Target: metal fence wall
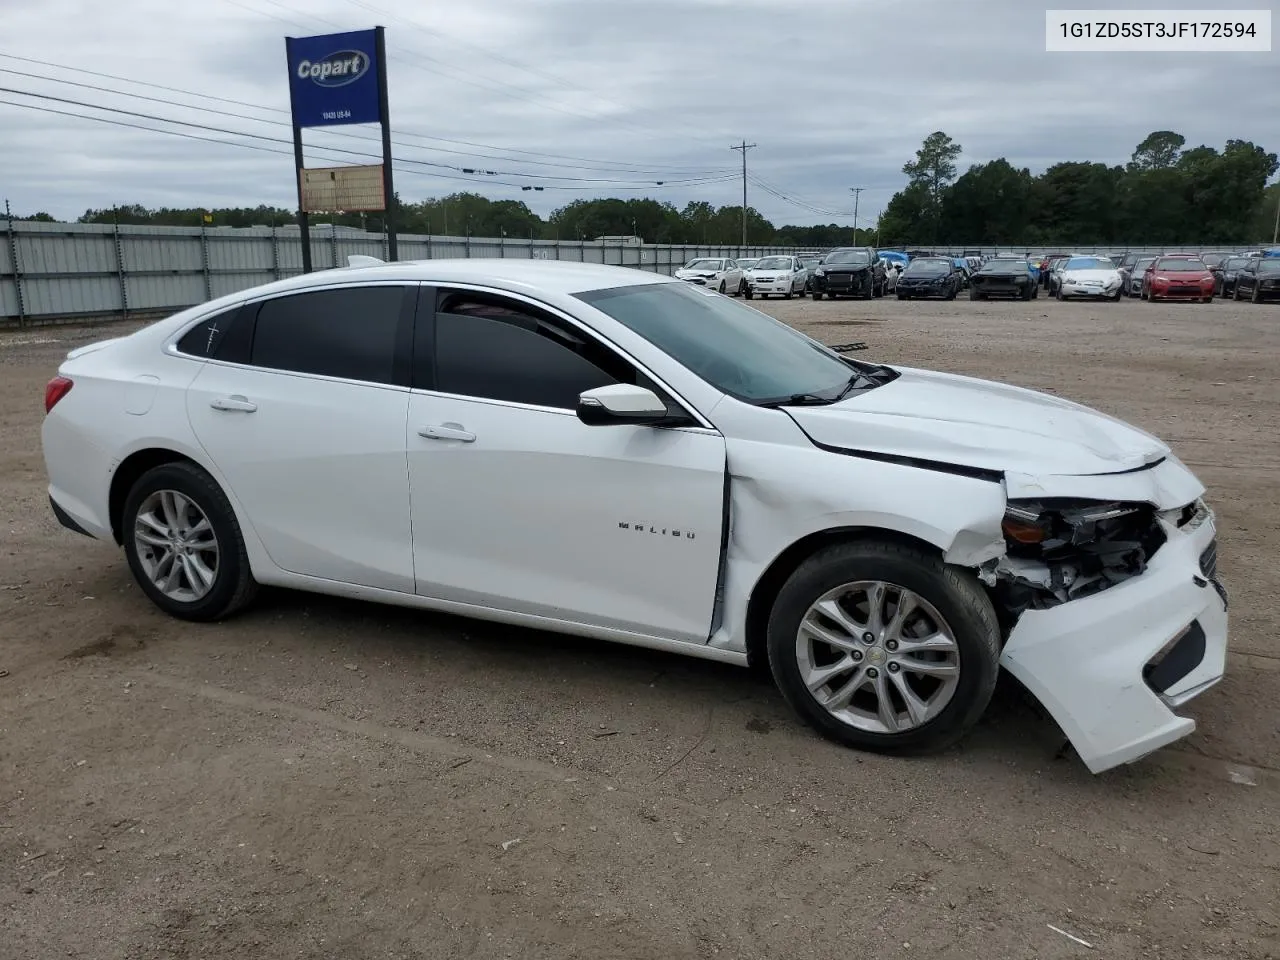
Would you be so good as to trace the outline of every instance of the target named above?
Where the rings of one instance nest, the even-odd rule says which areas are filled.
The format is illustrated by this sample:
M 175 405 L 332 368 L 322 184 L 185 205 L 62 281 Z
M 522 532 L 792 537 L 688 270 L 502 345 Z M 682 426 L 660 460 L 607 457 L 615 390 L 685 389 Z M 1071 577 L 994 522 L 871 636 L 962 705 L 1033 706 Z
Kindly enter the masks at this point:
M 170 312 L 252 286 L 302 273 L 301 241 L 296 227 L 192 228 L 31 222 L 0 219 L 0 326 L 66 320 L 105 319 Z M 774 253 L 805 253 L 808 248 L 633 244 L 622 241 L 540 241 L 527 239 L 405 235 L 398 237 L 401 260 L 482 257 L 565 260 L 619 265 L 668 274 L 696 256 L 759 256 Z M 311 241 L 314 270 L 344 265 L 352 253 L 386 258 L 383 235 L 321 224 L 313 227 Z M 1155 253 L 1234 248 L 1188 244 L 1163 247 L 1073 247 L 1062 252 L 1115 254 L 1132 251 Z M 955 256 L 967 251 L 1043 254 L 1059 252 L 1059 248 L 1023 248 L 975 244 L 946 246 Z
M 189 228 L 31 222 L 0 219 L 0 325 L 122 317 L 172 312 L 225 294 L 302 273 L 301 243 L 297 227 Z M 756 256 L 793 251 L 778 247 L 654 245 L 607 241 L 540 241 L 527 239 L 404 235 L 397 237 L 400 260 L 463 258 L 549 259 L 619 265 L 668 274 L 696 256 Z M 350 254 L 386 257 L 385 238 L 380 234 L 318 224 L 312 228 L 311 242 L 313 270 L 345 265 Z

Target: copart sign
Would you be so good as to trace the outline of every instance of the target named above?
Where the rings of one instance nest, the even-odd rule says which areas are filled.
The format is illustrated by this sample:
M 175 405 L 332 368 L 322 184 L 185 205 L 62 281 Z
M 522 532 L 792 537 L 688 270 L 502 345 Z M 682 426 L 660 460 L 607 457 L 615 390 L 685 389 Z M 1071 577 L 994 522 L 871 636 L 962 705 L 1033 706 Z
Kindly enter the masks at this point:
M 300 38 L 286 38 L 292 113 L 296 125 L 308 127 L 377 122 L 381 121 L 375 30 L 362 31 Z

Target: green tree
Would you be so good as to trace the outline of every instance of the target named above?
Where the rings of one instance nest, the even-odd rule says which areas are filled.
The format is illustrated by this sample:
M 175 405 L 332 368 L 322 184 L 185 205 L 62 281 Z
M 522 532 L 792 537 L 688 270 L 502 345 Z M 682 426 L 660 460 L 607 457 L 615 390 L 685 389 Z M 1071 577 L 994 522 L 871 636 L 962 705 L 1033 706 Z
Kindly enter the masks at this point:
M 922 187 L 927 198 L 926 215 L 931 224 L 931 239 L 936 241 L 940 227 L 943 194 L 956 177 L 956 162 L 962 151 L 962 147 L 943 131 L 936 131 L 925 138 L 913 161 L 906 162 L 902 169 L 912 186 Z
M 1016 169 L 1003 157 L 989 163 L 973 165 L 943 195 L 941 239 L 950 244 L 979 243 L 1016 244 L 1025 237 L 1031 218 L 1031 195 L 1033 179 L 1028 169 Z
M 1136 172 L 1172 168 L 1178 161 L 1180 152 L 1186 141 L 1182 135 L 1172 131 L 1162 130 L 1151 133 L 1139 144 L 1132 155 L 1128 170 Z

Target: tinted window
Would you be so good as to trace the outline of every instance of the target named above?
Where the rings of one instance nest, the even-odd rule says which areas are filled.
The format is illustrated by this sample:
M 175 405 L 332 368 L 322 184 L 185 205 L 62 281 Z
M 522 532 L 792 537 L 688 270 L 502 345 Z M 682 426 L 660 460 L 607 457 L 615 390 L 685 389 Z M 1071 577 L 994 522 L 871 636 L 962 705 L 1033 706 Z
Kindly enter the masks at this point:
M 244 350 L 238 349 L 246 338 L 232 334 L 242 308 L 238 306 L 230 310 L 215 315 L 202 321 L 192 328 L 176 343 L 178 352 L 203 359 L 214 358 L 242 362 L 246 359 Z
M 500 298 L 468 293 L 444 294 L 435 319 L 435 389 L 447 393 L 510 402 L 574 409 L 580 392 L 619 382 L 636 382 L 635 369 L 607 348 L 548 314 Z
M 250 361 L 254 366 L 380 383 L 397 383 L 396 368 L 397 343 L 401 325 L 402 306 L 413 295 L 414 287 L 388 285 L 336 289 L 284 296 L 263 302 L 257 316 Z
M 828 349 L 790 327 L 734 300 L 681 283 L 651 283 L 580 293 L 575 296 L 623 324 L 714 387 L 747 402 L 774 401 L 802 393 L 838 394 L 847 384 L 855 369 Z

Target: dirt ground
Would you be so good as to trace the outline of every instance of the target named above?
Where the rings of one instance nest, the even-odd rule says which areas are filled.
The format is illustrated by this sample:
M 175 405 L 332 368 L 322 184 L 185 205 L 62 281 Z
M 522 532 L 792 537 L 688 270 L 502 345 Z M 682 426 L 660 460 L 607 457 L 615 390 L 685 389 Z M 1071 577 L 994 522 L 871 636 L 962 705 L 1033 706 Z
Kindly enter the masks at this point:
M 908 761 L 858 754 L 822 741 L 794 719 L 770 684 L 742 669 L 592 642 L 309 595 L 272 592 L 237 620 L 203 627 L 165 619 L 133 587 L 120 551 L 61 530 L 47 508 L 39 435 L 43 386 L 68 348 L 129 329 L 52 327 L 0 333 L 0 725 L 0 958 L 175 958 L 855 958 L 1280 957 L 1280 851 L 1275 814 L 1280 800 L 1280 563 L 1280 307 L 1216 302 L 1212 305 L 1064 304 L 1042 299 L 1027 303 L 766 302 L 765 309 L 831 343 L 867 341 L 871 358 L 1014 381 L 1088 403 L 1162 435 L 1206 482 L 1221 525 L 1221 569 L 1232 594 L 1233 639 L 1226 680 L 1187 708 L 1201 725 L 1192 737 L 1137 764 L 1094 777 L 1061 748 L 1061 734 L 1010 691 L 1002 691 L 976 733 L 944 756 Z

